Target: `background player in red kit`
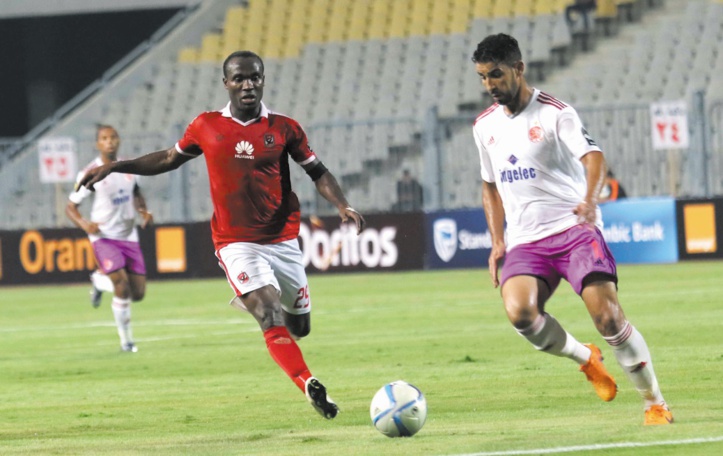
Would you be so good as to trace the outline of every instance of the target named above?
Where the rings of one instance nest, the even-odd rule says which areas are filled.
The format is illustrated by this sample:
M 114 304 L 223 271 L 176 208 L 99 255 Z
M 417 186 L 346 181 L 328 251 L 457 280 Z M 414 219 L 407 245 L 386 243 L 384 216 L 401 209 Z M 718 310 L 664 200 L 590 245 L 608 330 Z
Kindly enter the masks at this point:
M 207 165 L 214 211 L 211 223 L 216 254 L 237 297 L 231 303 L 255 316 L 263 332 L 271 357 L 306 395 L 313 407 L 325 418 L 333 419 L 339 410 L 319 380 L 312 376 L 294 339 L 309 335 L 311 306 L 307 281 L 297 238 L 300 220 L 299 202 L 290 185 L 289 157 L 304 168 L 321 195 L 336 206 L 343 221 L 353 220 L 359 233 L 364 227 L 364 218 L 348 204 L 336 180 L 309 147 L 306 134 L 297 122 L 288 117 L 269 111 L 262 101 L 264 85 L 264 66 L 261 57 L 249 51 L 239 51 L 230 55 L 223 64 L 224 82 L 230 101 L 222 111 L 205 112 L 193 120 L 175 147 L 151 153 L 133 160 L 112 163 L 91 169 L 78 184 L 91 188 L 112 172 L 153 175 L 170 171 L 203 153 Z

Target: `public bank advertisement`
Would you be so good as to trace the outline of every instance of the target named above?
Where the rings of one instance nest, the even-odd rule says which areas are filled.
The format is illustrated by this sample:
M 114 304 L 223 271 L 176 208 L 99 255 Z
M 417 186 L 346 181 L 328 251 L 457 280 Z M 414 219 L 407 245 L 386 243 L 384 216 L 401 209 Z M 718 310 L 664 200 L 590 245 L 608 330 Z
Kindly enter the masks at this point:
M 492 244 L 490 235 L 484 213 L 481 209 L 467 210 L 443 211 L 426 214 L 426 268 L 433 269 L 479 267 L 486 267 Z
M 671 198 L 641 198 L 622 200 L 601 204 L 604 225 L 603 234 L 618 264 L 631 263 L 670 263 L 678 261 L 678 241 L 675 200 Z

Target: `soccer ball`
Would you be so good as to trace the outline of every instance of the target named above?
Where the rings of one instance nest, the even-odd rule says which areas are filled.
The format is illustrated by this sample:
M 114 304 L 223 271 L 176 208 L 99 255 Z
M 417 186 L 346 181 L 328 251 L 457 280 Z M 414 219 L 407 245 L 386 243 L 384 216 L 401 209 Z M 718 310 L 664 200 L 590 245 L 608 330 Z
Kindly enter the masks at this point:
M 414 386 L 404 381 L 398 380 L 384 386 L 376 393 L 371 402 L 370 413 L 373 425 L 383 434 L 389 437 L 409 437 L 417 433 L 423 426 L 426 420 L 427 410 L 426 400 L 421 391 Z

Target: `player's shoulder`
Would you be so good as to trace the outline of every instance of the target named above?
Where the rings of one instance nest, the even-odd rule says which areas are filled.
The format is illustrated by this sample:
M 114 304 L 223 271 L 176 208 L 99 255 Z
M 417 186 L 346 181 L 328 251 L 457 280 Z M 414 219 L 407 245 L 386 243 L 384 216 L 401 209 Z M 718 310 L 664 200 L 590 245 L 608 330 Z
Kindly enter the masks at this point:
M 489 116 L 502 106 L 497 103 L 494 103 L 479 114 L 476 118 L 473 124 L 475 126 L 482 122 L 484 118 L 489 118 Z
M 544 91 L 540 91 L 538 95 L 534 101 L 545 108 L 554 110 L 561 111 L 572 109 L 569 104 L 550 94 Z
M 286 124 L 294 126 L 300 126 L 300 124 L 297 120 L 286 114 L 275 111 L 268 110 L 268 117 L 270 122 L 277 123 Z
M 98 158 L 96 158 L 92 160 L 92 161 L 85 165 L 85 166 L 80 172 L 81 175 L 83 175 L 87 172 L 95 168 L 99 167 L 102 163 Z

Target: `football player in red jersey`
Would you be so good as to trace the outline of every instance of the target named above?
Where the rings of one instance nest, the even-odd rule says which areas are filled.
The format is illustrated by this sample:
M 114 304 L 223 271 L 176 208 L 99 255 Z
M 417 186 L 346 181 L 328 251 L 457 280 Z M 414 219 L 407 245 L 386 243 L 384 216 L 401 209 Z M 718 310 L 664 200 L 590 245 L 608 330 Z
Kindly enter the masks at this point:
M 300 221 L 299 201 L 290 186 L 289 157 L 301 166 L 315 183 L 318 192 L 336 207 L 343 221 L 353 221 L 359 233 L 364 227 L 364 218 L 349 205 L 336 179 L 310 148 L 305 132 L 295 120 L 269 110 L 262 101 L 265 80 L 263 60 L 251 51 L 239 51 L 228 56 L 223 65 L 224 82 L 230 101 L 223 110 L 202 113 L 193 120 L 176 146 L 127 161 L 115 162 L 89 170 L 79 184 L 90 189 L 111 173 L 154 175 L 173 170 L 201 154 L 205 156 L 214 208 L 211 224 L 216 255 L 236 296 L 231 304 L 248 312 L 255 317 L 263 332 L 270 355 L 304 393 L 314 408 L 328 420 L 336 417 L 338 409 L 319 380 L 312 376 L 295 341 L 309 334 L 311 304 L 307 280 L 297 239 Z

